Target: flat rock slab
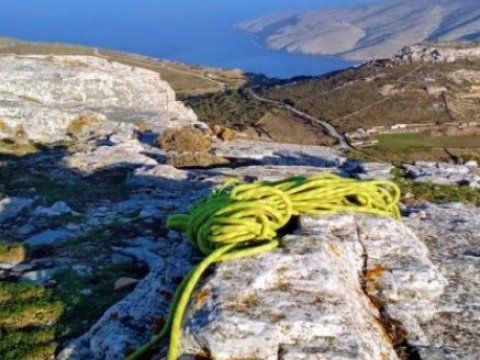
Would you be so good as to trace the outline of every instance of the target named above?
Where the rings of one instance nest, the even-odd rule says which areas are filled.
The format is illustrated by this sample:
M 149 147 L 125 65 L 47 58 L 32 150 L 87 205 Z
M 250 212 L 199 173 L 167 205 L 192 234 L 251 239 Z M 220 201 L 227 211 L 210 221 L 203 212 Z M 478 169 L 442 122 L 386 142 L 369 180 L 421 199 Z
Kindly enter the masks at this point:
M 326 167 L 334 167 L 342 165 L 347 160 L 340 151 L 321 146 L 306 146 L 291 144 L 284 144 L 251 140 L 239 140 L 217 143 L 213 146 L 215 155 L 239 162 L 243 161 L 263 165 L 305 166 Z
M 435 308 L 429 320 L 425 319 L 419 324 L 423 332 L 423 336 L 411 342 L 418 347 L 422 359 L 469 360 L 475 360 L 480 358 L 480 213 L 480 208 L 458 204 L 426 205 L 420 209 L 425 215 L 421 217 L 413 216 L 406 221 L 428 248 L 433 263 L 437 266 L 448 282 L 447 286 L 442 294 L 435 302 Z
M 61 229 L 59 230 L 46 230 L 40 233 L 34 235 L 27 239 L 24 244 L 31 247 L 35 246 L 50 245 L 57 243 L 61 241 L 64 241 L 73 236 L 72 232 L 65 230 Z
M 415 337 L 424 338 L 420 323 L 430 320 L 435 310 L 435 303 L 443 292 L 447 282 L 429 258 L 426 246 L 402 223 L 389 219 L 364 216 L 341 215 L 327 218 L 303 218 L 300 234 L 284 237 L 284 248 L 257 257 L 218 265 L 214 275 L 201 286 L 193 297 L 185 324 L 185 334 L 183 342 L 183 353 L 193 356 L 205 353 L 217 360 L 249 359 L 397 359 L 395 344 L 399 346 L 405 339 L 389 328 L 390 316 L 409 322 L 400 325 Z

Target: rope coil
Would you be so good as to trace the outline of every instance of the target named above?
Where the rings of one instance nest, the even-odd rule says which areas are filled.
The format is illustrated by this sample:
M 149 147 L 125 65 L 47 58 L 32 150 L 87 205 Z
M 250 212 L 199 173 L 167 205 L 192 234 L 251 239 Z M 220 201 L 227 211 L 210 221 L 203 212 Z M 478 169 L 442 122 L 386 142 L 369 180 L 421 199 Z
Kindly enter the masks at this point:
M 137 360 L 157 345 L 159 341 L 166 337 L 171 328 L 169 352 L 166 360 L 177 360 L 182 322 L 191 294 L 204 271 L 213 263 L 253 256 L 278 247 L 277 233 L 288 223 L 293 216 L 304 214 L 324 216 L 346 212 L 363 213 L 400 219 L 398 204 L 401 195 L 399 187 L 394 182 L 377 180 L 365 181 L 344 178 L 327 173 L 317 175 L 308 177 L 293 177 L 274 182 L 265 181 L 248 184 L 239 184 L 235 181 L 229 181 L 221 188 L 213 191 L 211 195 L 193 205 L 187 214 L 178 214 L 170 216 L 167 222 L 167 228 L 185 233 L 189 241 L 207 257 L 186 276 L 178 288 L 174 298 L 165 324 L 161 332 L 127 358 L 125 360 Z

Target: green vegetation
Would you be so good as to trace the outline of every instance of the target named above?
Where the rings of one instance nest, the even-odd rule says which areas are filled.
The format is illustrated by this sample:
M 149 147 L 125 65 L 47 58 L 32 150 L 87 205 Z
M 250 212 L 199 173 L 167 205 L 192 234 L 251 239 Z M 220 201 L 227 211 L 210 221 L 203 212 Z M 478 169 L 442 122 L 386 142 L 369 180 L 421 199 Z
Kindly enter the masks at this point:
M 9 360 L 25 359 L 40 360 L 47 360 L 53 355 L 57 345 L 55 341 L 56 323 L 65 310 L 64 304 L 54 298 L 52 292 L 37 285 L 0 282 L 0 355 L 2 359 Z
M 439 203 L 459 202 L 472 204 L 480 207 L 480 189 L 474 189 L 467 186 L 445 185 L 438 185 L 430 183 L 418 183 L 406 178 L 403 170 L 396 168 L 393 172 L 395 181 L 400 187 L 404 197 L 403 202 L 409 204 L 418 204 L 426 202 Z
M 407 163 L 412 163 L 419 160 L 432 161 L 441 161 L 445 162 L 454 161 L 480 160 L 480 136 L 432 136 L 427 133 L 393 133 L 391 134 L 382 134 L 377 136 L 378 142 L 377 144 L 352 151 L 348 155 L 349 158 L 363 161 L 383 161 L 390 162 L 398 166 Z
M 3 170 L 0 174 L 0 192 L 10 196 L 32 196 L 32 194 L 38 195 L 42 201 L 44 205 L 50 205 L 57 201 L 64 201 L 76 209 L 83 209 L 89 202 L 98 201 L 103 199 L 114 200 L 120 200 L 128 197 L 131 191 L 130 187 L 125 184 L 125 175 L 120 174 L 91 178 L 82 178 L 73 173 L 71 179 L 62 180 L 54 178 L 50 172 L 47 164 L 42 172 L 42 164 L 35 164 L 36 172 L 26 170 L 30 165 L 19 160 Z
M 247 126 L 253 126 L 263 116 L 275 106 L 271 105 L 266 105 L 252 97 L 248 91 L 242 90 L 236 91 L 227 91 L 223 93 L 218 93 L 207 96 L 187 99 L 187 104 L 193 108 L 200 120 L 212 125 L 217 124 L 235 128 L 242 130 Z
M 69 241 L 69 242 L 62 245 L 57 249 L 57 253 L 60 254 L 64 252 L 69 254 L 69 258 L 75 258 L 81 260 L 87 260 L 91 258 L 91 254 L 94 253 L 100 254 L 106 252 L 104 251 L 110 252 L 111 246 L 120 245 L 123 239 L 128 238 L 133 238 L 139 235 L 140 231 L 138 225 L 133 225 L 129 222 L 117 219 L 108 225 L 99 227 L 94 229 L 89 232 Z
M 65 306 L 66 310 L 56 326 L 56 337 L 57 341 L 61 342 L 69 338 L 77 336 L 88 330 L 92 323 L 98 320 L 108 307 L 117 302 L 128 293 L 128 290 L 120 291 L 113 291 L 115 280 L 121 277 L 144 276 L 146 272 L 145 268 L 135 268 L 129 263 L 122 263 L 118 264 L 110 264 L 96 270 L 94 274 L 82 276 L 71 270 L 59 272 L 54 279 L 59 284 L 53 291 L 55 298 Z M 88 293 L 84 291 L 88 289 Z
M 375 126 L 408 123 L 431 123 L 464 122 L 472 121 L 478 113 L 478 104 L 473 105 L 461 100 L 462 95 L 470 93 L 471 83 L 467 77 L 460 80 L 451 75 L 462 72 L 467 75 L 469 71 L 479 71 L 479 61 L 459 60 L 452 63 L 394 63 L 376 62 L 337 73 L 316 78 L 297 81 L 279 86 L 268 87 L 263 90 L 262 95 L 278 101 L 287 102 L 317 118 L 324 119 L 342 131 L 350 131 L 362 126 Z M 439 89 L 455 89 L 442 96 L 442 90 L 427 91 L 431 87 Z
M 97 320 L 109 306 L 121 299 L 128 291 L 113 291 L 115 280 L 123 276 L 143 276 L 147 270 L 143 268 L 132 268 L 130 263 L 109 264 L 88 275 L 81 275 L 70 269 L 65 269 L 54 276 L 54 282 L 58 285 L 49 290 L 41 286 L 25 283 L 16 283 L 0 282 L 0 358 L 7 360 L 29 359 L 36 360 L 49 360 L 60 344 L 73 337 L 78 336 L 89 328 L 93 322 Z
M 19 262 L 25 260 L 25 250 L 22 244 L 18 243 L 9 243 L 0 241 L 0 262 Z
M 395 134 L 382 134 L 377 137 L 379 142 L 377 146 L 383 150 L 390 152 L 395 152 L 404 153 L 413 152 L 430 148 L 480 148 L 480 136 L 431 136 L 427 133 L 397 133 Z

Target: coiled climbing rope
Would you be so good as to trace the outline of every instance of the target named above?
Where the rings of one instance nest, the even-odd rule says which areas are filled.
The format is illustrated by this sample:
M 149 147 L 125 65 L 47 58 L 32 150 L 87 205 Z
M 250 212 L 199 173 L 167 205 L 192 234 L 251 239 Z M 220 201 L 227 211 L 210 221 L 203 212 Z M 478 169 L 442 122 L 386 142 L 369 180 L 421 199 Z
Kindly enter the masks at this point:
M 160 333 L 154 335 L 150 341 L 125 359 L 137 360 L 156 346 L 160 340 L 167 337 L 170 331 L 170 342 L 167 360 L 177 360 L 183 318 L 191 295 L 205 270 L 213 263 L 253 256 L 278 247 L 277 233 L 295 216 L 302 214 L 317 215 L 328 215 L 346 212 L 353 212 L 400 218 L 398 206 L 400 191 L 397 185 L 389 181 L 362 181 L 344 178 L 327 173 L 308 177 L 298 176 L 275 182 L 257 182 L 249 184 L 238 184 L 233 181 L 228 182 L 221 188 L 213 191 L 211 195 L 192 206 L 187 214 L 172 215 L 167 222 L 167 227 L 171 230 L 177 230 L 185 233 L 190 242 L 206 256 L 184 279 L 177 290 L 164 326 Z

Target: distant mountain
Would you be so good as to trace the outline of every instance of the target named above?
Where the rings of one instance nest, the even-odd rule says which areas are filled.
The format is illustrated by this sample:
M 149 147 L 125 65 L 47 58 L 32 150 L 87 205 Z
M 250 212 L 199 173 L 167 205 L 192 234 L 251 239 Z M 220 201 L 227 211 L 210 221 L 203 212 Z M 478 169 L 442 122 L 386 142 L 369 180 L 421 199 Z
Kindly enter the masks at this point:
M 269 48 L 307 54 L 330 55 L 337 55 L 348 59 L 359 60 L 388 57 L 404 46 L 424 41 L 480 40 L 480 0 L 386 0 L 367 5 L 334 8 L 315 11 L 276 13 L 236 25 L 238 29 L 258 35 Z

